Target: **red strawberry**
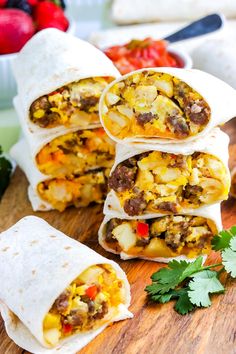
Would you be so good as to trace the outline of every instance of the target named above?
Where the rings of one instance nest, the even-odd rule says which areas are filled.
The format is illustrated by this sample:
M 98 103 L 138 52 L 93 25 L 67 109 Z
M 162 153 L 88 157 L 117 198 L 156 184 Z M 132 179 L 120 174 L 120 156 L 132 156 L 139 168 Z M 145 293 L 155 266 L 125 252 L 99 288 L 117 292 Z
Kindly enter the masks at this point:
M 33 22 L 31 18 L 28 14 L 21 10 L 15 9 L 0 9 L 0 54 L 6 54 L 18 52 L 24 45 L 33 35 L 35 31 L 34 28 Z
M 7 2 L 7 0 L 0 0 L 0 8 L 4 8 L 6 6 Z
M 57 5 L 49 1 L 42 1 L 37 4 L 34 10 L 33 16 L 37 26 L 38 31 L 49 27 L 53 27 L 63 30 L 61 31 L 66 31 L 68 27 L 69 23 L 67 19 L 64 14 L 63 10 Z
M 28 4 L 32 6 L 33 7 L 37 5 L 39 1 L 40 0 L 27 0 Z

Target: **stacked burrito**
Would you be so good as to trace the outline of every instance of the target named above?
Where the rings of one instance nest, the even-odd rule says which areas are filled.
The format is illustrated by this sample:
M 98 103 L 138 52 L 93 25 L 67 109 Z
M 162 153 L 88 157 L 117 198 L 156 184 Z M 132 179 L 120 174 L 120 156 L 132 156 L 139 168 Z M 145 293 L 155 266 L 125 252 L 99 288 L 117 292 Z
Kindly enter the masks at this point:
M 101 97 L 99 111 L 102 124 L 110 138 L 117 142 L 116 157 L 109 179 L 110 191 L 105 202 L 104 212 L 105 217 L 99 231 L 99 242 L 108 251 L 120 255 L 122 259 L 139 258 L 165 262 L 175 258 L 193 259 L 200 255 L 208 254 L 211 249 L 211 239 L 221 228 L 220 202 L 228 197 L 230 185 L 230 175 L 228 167 L 228 136 L 217 127 L 236 115 L 236 93 L 229 85 L 202 71 L 167 68 L 152 68 L 133 72 L 114 81 L 105 89 Z
M 55 29 L 47 29 L 35 35 L 20 52 L 13 64 L 13 69 L 18 88 L 18 96 L 13 100 L 25 138 L 12 148 L 11 155 L 25 172 L 30 183 L 29 190 L 29 197 L 34 210 L 45 210 L 56 209 L 62 212 L 68 205 L 86 206 L 92 202 L 103 203 L 106 194 L 107 184 L 107 178 L 114 161 L 115 149 L 115 144 L 106 134 L 100 123 L 98 111 L 98 102 L 105 87 L 113 80 L 118 77 L 119 73 L 110 60 L 100 51 L 88 43 Z

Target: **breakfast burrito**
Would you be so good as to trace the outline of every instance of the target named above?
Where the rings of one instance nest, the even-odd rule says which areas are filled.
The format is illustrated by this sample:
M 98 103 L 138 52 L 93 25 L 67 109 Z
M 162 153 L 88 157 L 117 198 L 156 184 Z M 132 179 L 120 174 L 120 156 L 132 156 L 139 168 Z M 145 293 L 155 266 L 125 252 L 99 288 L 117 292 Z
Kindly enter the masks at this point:
M 123 145 L 117 145 L 117 155 L 115 163 L 112 169 L 108 184 L 111 190 L 105 202 L 105 214 L 117 212 L 120 213 L 124 212 L 129 216 L 133 216 L 152 213 L 171 214 L 185 213 L 203 206 L 217 203 L 223 200 L 227 199 L 230 186 L 230 176 L 228 166 L 228 146 L 229 140 L 228 136 L 217 128 L 209 135 L 194 142 L 190 142 L 184 145 L 171 144 L 167 145 L 159 144 L 137 146 L 133 144 L 132 149 Z
M 115 149 L 115 143 L 109 138 L 100 124 L 94 124 L 89 126 L 89 129 L 66 128 L 63 133 L 61 133 L 46 135 L 36 135 L 28 131 L 28 130 L 21 111 L 17 106 L 15 100 L 15 107 L 18 114 L 25 137 L 28 143 L 31 156 L 33 156 L 35 165 L 40 172 L 44 174 L 58 177 L 61 176 L 69 176 L 73 174 L 83 174 L 89 171 L 101 168 L 106 170 L 106 175 L 108 175 L 114 161 Z
M 108 325 L 115 321 L 133 317 L 128 310 L 130 303 L 130 288 L 125 274 L 116 263 L 101 256 L 84 245 L 68 237 L 61 232 L 55 229 L 42 219 L 32 216 L 26 216 L 9 229 L 0 235 L 0 265 L 1 271 L 0 308 L 9 337 L 17 344 L 28 351 L 39 354 L 53 354 L 57 353 L 68 354 L 74 354 L 88 343 Z
M 173 258 L 177 258 L 182 259 L 187 258 L 195 258 L 200 255 L 205 255 L 209 253 L 211 249 L 211 238 L 220 231 L 222 227 L 221 223 L 220 204 L 216 204 L 211 206 L 198 209 L 191 214 L 165 215 L 150 214 L 136 218 L 124 218 L 120 215 L 119 217 L 108 215 L 105 218 L 99 230 L 99 242 L 103 248 L 115 254 L 119 254 L 122 259 L 140 258 L 167 263 Z
M 90 168 L 96 154 L 89 154 L 86 162 L 82 166 L 77 165 L 78 160 L 74 158 L 74 166 L 69 165 L 73 159 L 74 153 L 65 154 L 64 160 L 68 161 L 65 164 L 61 163 L 59 158 L 55 158 L 55 164 L 53 160 L 41 160 L 39 165 L 41 169 L 45 169 L 49 172 L 67 172 L 67 175 L 61 175 L 51 176 L 41 173 L 36 166 L 33 158 L 29 152 L 29 147 L 26 141 L 22 140 L 12 147 L 10 154 L 20 167 L 25 173 L 30 184 L 29 191 L 29 198 L 31 202 L 33 210 L 48 210 L 55 209 L 62 211 L 67 207 L 73 205 L 77 207 L 83 207 L 87 206 L 91 203 L 103 203 L 107 193 L 107 180 L 110 170 L 111 161 L 103 160 L 104 166 Z M 44 148 L 44 152 L 50 156 L 50 149 L 53 148 L 53 142 Z M 88 160 L 91 159 L 91 164 Z M 77 173 L 82 171 L 84 173 Z
M 101 121 L 106 131 L 116 142 L 123 143 L 141 142 L 166 143 L 170 142 L 177 143 L 194 140 L 200 136 L 205 135 L 213 128 L 224 123 L 236 115 L 236 91 L 227 84 L 215 77 L 207 73 L 198 70 L 171 68 L 153 68 L 138 70 L 123 76 L 116 80 L 106 87 L 101 97 L 99 109 Z
M 13 63 L 13 69 L 17 84 L 18 90 L 18 97 L 23 114 L 28 126 L 29 130 L 39 134 L 44 134 L 55 131 L 61 131 L 66 127 L 86 128 L 90 124 L 95 123 L 99 123 L 98 108 L 98 102 L 102 92 L 107 85 L 115 78 L 119 77 L 119 73 L 111 61 L 100 51 L 90 44 L 77 38 L 56 29 L 51 28 L 39 32 L 25 45 L 16 58 Z
M 236 3 L 232 0 L 218 0 L 214 1 L 210 0 L 160 0 L 146 0 L 145 2 L 141 0 L 114 0 L 112 6 L 111 15 L 114 22 L 120 24 L 127 24 L 148 22 L 155 21 L 171 21 L 192 20 L 213 13 L 221 13 L 230 18 L 236 18 Z

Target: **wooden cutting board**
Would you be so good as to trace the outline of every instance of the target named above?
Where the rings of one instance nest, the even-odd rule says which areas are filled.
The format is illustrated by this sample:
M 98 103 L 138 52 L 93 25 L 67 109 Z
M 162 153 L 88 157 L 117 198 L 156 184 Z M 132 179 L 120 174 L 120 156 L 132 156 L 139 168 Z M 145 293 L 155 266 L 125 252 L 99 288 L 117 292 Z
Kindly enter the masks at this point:
M 82 354 L 189 354 L 236 354 L 236 280 L 225 279 L 227 290 L 225 294 L 213 297 L 213 305 L 207 309 L 201 309 L 185 316 L 178 315 L 173 309 L 173 302 L 164 305 L 148 304 L 144 290 L 145 286 L 150 283 L 150 275 L 163 265 L 157 263 L 139 260 L 122 261 L 117 257 L 106 252 L 98 245 L 97 238 L 98 227 L 102 220 L 102 207 L 98 206 L 80 209 L 70 208 L 62 213 L 55 211 L 34 213 L 27 198 L 27 181 L 22 171 L 17 168 L 9 186 L 0 205 L 0 231 L 4 231 L 26 215 L 36 215 L 43 218 L 56 228 L 85 244 L 101 254 L 118 262 L 126 273 L 131 286 L 132 302 L 130 309 L 134 315 L 134 319 L 119 322 L 108 328 L 83 349 L 79 352 Z M 0 354 L 24 354 L 29 353 L 16 346 L 8 337 L 4 328 L 3 322 L 0 318 Z M 236 223 L 236 200 L 230 199 L 222 204 L 223 223 L 225 228 L 228 228 Z M 236 152 L 236 122 L 232 121 L 224 128 L 231 136 L 231 158 L 233 159 Z M 208 262 L 214 261 L 219 256 L 215 253 L 211 253 Z

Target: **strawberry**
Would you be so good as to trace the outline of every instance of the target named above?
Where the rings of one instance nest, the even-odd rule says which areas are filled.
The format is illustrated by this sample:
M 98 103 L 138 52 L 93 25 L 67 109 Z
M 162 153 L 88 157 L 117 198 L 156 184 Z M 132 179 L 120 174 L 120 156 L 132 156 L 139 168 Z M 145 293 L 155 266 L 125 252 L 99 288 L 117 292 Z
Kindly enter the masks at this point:
M 17 9 L 0 9 L 0 54 L 6 54 L 18 52 L 24 45 L 33 35 L 35 31 L 34 26 L 32 19 L 28 14 L 21 10 Z
M 6 7 L 7 3 L 7 0 L 0 0 L 0 8 L 2 8 Z
M 63 10 L 57 5 L 49 1 L 45 0 L 45 1 L 40 2 L 35 6 L 33 14 L 34 19 L 36 23 L 37 29 L 38 31 L 49 27 L 54 27 L 59 29 L 63 31 L 66 31 L 68 27 L 69 23 L 67 19 L 64 14 Z

